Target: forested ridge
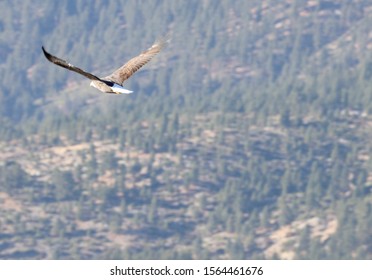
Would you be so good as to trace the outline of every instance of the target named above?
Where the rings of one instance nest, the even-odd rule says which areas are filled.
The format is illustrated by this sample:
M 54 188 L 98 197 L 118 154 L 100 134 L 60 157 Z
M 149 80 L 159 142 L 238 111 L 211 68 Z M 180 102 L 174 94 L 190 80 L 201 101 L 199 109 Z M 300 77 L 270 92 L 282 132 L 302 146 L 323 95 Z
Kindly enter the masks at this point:
M 334 259 L 372 259 L 372 161 L 371 156 L 372 122 L 372 32 L 372 4 L 368 0 L 222 1 L 83 1 L 1 1 L 0 8 L 0 259 Z M 135 92 L 130 95 L 107 95 L 96 91 L 84 77 L 51 64 L 43 57 L 41 47 L 98 76 L 106 76 L 166 34 L 172 38 L 167 48 L 123 85 Z

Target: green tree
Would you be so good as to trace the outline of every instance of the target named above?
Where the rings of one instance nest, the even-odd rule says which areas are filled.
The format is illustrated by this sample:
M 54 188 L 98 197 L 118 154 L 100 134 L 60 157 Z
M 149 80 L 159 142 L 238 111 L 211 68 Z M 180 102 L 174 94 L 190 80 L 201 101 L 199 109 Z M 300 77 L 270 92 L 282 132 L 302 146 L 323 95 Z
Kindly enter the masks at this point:
M 52 175 L 52 180 L 54 187 L 55 185 L 56 191 L 55 196 L 58 201 L 63 200 L 70 199 L 74 197 L 75 183 L 72 173 L 69 171 L 65 171 L 55 170 Z

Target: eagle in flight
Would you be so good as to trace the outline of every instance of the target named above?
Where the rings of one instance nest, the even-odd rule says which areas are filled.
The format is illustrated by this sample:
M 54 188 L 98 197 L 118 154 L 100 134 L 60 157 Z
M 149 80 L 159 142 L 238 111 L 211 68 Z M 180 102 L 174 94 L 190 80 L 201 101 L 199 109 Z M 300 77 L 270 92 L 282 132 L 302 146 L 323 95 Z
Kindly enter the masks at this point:
M 129 94 L 133 92 L 124 88 L 121 84 L 130 77 L 138 70 L 147 63 L 157 54 L 164 48 L 168 41 L 166 37 L 157 41 L 148 49 L 144 51 L 137 56 L 131 59 L 125 64 L 116 70 L 108 76 L 100 78 L 73 65 L 68 62 L 48 53 L 42 45 L 43 52 L 46 58 L 51 62 L 57 65 L 80 74 L 91 80 L 90 86 L 92 86 L 101 91 L 105 93 L 118 94 L 123 94 L 121 93 Z

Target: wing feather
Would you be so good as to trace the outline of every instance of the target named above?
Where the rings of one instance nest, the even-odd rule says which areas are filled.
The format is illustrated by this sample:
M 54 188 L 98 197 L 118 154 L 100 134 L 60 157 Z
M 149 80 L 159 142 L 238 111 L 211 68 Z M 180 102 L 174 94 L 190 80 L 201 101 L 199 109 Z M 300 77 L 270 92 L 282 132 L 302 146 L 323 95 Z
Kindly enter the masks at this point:
M 138 70 L 147 63 L 157 54 L 165 47 L 168 41 L 166 37 L 162 39 L 157 41 L 148 49 L 144 51 L 139 55 L 131 59 L 125 64 L 123 66 L 116 70 L 110 75 L 104 78 L 105 79 L 112 81 L 118 84 L 122 85 L 124 81 L 130 77 Z
M 62 67 L 80 74 L 84 76 L 89 79 L 94 80 L 100 80 L 100 78 L 77 67 L 71 64 L 66 61 L 59 58 L 53 55 L 52 55 L 45 50 L 43 46 L 42 45 L 42 49 L 45 56 L 49 61 L 57 65 Z

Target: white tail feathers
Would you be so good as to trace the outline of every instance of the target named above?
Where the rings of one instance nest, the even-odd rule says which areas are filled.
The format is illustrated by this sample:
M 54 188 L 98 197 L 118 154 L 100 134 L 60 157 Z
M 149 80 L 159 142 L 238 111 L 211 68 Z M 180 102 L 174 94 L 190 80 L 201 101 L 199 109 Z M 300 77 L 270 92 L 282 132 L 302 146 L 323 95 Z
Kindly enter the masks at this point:
M 117 84 L 114 84 L 111 88 L 114 92 L 118 93 L 122 93 L 127 94 L 133 93 L 133 91 L 128 90 Z

